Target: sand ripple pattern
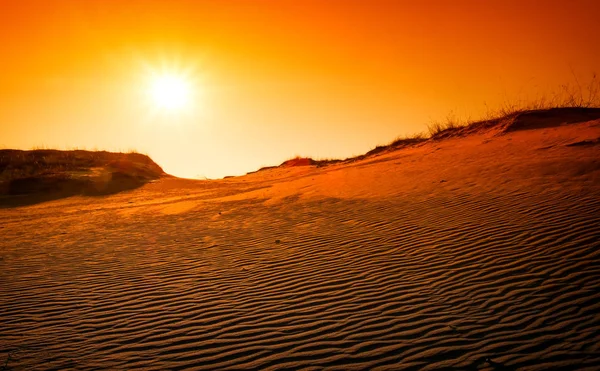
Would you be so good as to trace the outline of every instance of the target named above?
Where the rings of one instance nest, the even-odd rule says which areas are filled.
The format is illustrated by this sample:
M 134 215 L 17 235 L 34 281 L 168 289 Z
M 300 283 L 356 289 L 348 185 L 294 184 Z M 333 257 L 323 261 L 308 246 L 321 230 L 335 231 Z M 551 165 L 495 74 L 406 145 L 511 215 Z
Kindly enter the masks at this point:
M 306 202 L 291 198 L 278 205 L 266 206 L 258 200 L 203 204 L 200 208 L 173 216 L 141 212 L 124 219 L 116 211 L 78 212 L 49 220 L 26 216 L 5 217 L 0 240 L 0 355 L 11 370 L 117 369 L 172 370 L 307 369 L 352 370 L 505 369 L 542 370 L 552 368 L 600 369 L 600 194 L 561 192 L 540 195 L 523 192 L 501 195 L 474 195 L 448 194 L 417 201 L 403 195 L 377 200 L 328 199 Z

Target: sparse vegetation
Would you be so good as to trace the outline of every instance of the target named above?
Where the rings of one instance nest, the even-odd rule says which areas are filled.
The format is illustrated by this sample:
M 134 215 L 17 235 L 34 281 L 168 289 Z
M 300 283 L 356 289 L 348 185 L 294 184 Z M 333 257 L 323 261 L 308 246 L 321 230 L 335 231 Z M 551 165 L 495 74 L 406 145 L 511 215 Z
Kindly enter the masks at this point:
M 470 118 L 461 119 L 452 111 L 443 121 L 434 121 L 427 125 L 429 137 L 433 139 L 437 139 L 450 136 L 454 133 L 461 132 L 465 132 L 465 128 L 471 127 L 473 129 L 476 127 L 488 126 L 493 123 L 512 118 L 528 112 L 549 110 L 554 109 L 600 108 L 600 80 L 595 72 L 586 84 L 581 84 L 577 76 L 573 73 L 574 84 L 567 84 L 561 85 L 556 93 L 550 95 L 542 96 L 536 99 L 527 101 L 519 100 L 507 101 L 499 107 L 494 109 L 488 108 L 487 112 L 482 119 L 474 120 Z M 472 130 L 466 130 L 466 132 L 472 132 Z
M 507 101 L 499 107 L 494 109 L 489 108 L 482 118 L 474 120 L 470 117 L 462 118 L 452 111 L 443 120 L 430 122 L 427 126 L 427 134 L 422 132 L 398 137 L 388 144 L 384 145 L 379 145 L 364 154 L 343 159 L 323 159 L 317 160 L 307 157 L 296 156 L 284 162 L 278 166 L 265 166 L 256 171 L 262 171 L 279 167 L 307 166 L 312 165 L 320 167 L 338 163 L 344 163 L 358 161 L 384 152 L 421 144 L 431 140 L 436 140 L 458 136 L 462 136 L 494 128 L 504 132 L 519 130 L 525 127 L 538 127 L 539 125 L 529 123 L 543 118 L 546 123 L 553 123 L 556 119 L 557 110 L 561 110 L 560 121 L 565 122 L 573 122 L 600 117 L 600 78 L 594 73 L 586 84 L 582 84 L 573 72 L 574 84 L 566 84 L 560 86 L 557 93 L 545 96 L 532 100 L 519 100 Z
M 445 131 L 459 128 L 465 126 L 469 124 L 469 120 L 461 120 L 454 112 L 450 112 L 446 117 L 445 121 L 434 121 L 427 125 L 428 132 L 430 137 L 434 137 L 440 133 Z

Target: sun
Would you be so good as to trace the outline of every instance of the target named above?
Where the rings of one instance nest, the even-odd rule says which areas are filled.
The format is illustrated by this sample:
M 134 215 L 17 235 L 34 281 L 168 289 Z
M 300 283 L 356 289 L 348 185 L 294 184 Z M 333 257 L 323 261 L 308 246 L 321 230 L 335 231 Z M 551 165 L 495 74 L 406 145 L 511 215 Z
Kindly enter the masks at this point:
M 139 97 L 140 109 L 145 111 L 144 122 L 158 123 L 168 125 L 176 125 L 184 123 L 190 123 L 194 120 L 208 117 L 210 110 L 206 102 L 209 95 L 207 71 L 199 66 L 199 62 L 194 60 L 183 63 L 183 58 L 171 57 L 163 57 L 153 61 L 146 59 L 140 59 L 135 69 L 136 73 L 136 90 Z
M 176 111 L 181 110 L 190 104 L 192 92 L 192 85 L 187 77 L 173 73 L 164 73 L 159 75 L 155 75 L 151 77 L 149 89 L 149 94 L 156 107 L 162 110 L 169 111 Z

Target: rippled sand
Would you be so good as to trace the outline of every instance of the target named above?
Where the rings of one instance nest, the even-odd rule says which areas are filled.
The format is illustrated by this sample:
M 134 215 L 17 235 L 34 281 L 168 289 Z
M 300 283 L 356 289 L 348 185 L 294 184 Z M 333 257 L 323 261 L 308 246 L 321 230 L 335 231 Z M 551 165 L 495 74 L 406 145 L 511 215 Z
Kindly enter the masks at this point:
M 499 136 L 492 132 L 424 144 L 349 164 L 268 170 L 241 177 L 215 181 L 195 181 L 166 178 L 133 191 L 106 197 L 74 197 L 32 206 L 0 209 L 0 364 L 12 370 L 117 369 L 254 369 L 359 370 L 448 369 L 600 369 L 600 120 L 574 125 L 519 131 Z

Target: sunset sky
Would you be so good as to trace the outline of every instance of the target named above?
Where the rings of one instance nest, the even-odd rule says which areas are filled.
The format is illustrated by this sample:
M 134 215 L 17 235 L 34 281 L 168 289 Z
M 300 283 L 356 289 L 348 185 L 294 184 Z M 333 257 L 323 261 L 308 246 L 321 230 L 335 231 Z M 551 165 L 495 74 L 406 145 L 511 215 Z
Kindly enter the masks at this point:
M 556 92 L 561 84 L 583 82 L 600 69 L 599 1 L 486 1 L 274 0 L 270 1 L 46 0 L 0 0 L 0 147 L 29 149 L 33 147 L 137 150 L 148 154 L 168 172 L 176 176 L 217 178 L 227 175 L 238 175 L 300 155 L 317 158 L 359 155 L 400 135 L 424 131 L 428 122 L 444 118 L 451 110 L 459 116 L 476 118 L 489 108 L 516 101 L 526 101 Z M 159 76 L 178 76 L 190 90 L 185 102 L 167 110 L 150 93 Z

